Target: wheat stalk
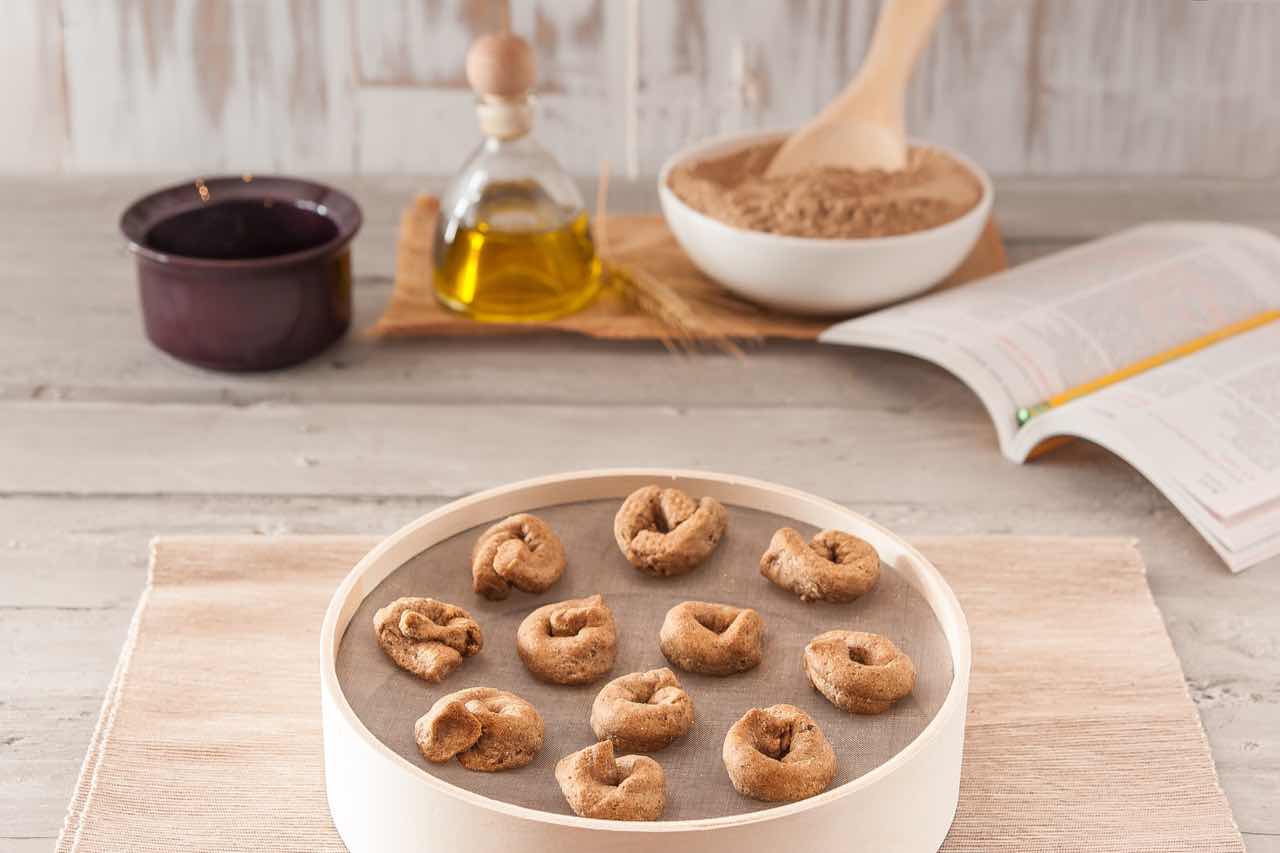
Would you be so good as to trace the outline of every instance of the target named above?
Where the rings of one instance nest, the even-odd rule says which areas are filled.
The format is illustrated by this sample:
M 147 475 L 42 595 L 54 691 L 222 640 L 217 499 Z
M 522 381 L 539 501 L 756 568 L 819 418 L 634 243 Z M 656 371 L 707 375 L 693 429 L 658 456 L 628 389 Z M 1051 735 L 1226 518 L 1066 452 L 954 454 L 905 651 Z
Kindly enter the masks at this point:
M 598 252 L 604 264 L 606 275 L 627 302 L 642 313 L 658 322 L 665 333 L 659 338 L 668 350 L 688 353 L 705 343 L 740 357 L 746 356 L 734 340 L 719 330 L 696 309 L 695 302 L 749 311 L 754 309 L 723 295 L 705 299 L 697 297 L 690 299 L 662 279 L 639 266 L 622 261 L 613 250 L 609 237 L 609 219 L 607 211 L 609 164 L 605 160 L 601 165 L 596 202 L 596 237 Z

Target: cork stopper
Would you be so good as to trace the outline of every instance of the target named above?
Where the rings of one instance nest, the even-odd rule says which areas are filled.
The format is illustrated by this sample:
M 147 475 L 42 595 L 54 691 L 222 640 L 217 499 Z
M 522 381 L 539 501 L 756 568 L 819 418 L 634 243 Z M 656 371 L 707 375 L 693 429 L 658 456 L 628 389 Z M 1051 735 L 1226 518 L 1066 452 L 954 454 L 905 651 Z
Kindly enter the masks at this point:
M 481 97 L 517 98 L 528 93 L 536 80 L 536 65 L 533 51 L 528 43 L 521 37 L 509 32 L 487 34 L 476 40 L 468 51 L 466 58 L 466 77 L 473 90 Z
M 509 31 L 482 36 L 473 43 L 466 56 L 466 76 L 478 99 L 477 112 L 480 128 L 486 135 L 504 140 L 515 139 L 528 133 L 532 126 L 532 112 L 527 95 L 537 77 L 533 51 L 525 40 Z

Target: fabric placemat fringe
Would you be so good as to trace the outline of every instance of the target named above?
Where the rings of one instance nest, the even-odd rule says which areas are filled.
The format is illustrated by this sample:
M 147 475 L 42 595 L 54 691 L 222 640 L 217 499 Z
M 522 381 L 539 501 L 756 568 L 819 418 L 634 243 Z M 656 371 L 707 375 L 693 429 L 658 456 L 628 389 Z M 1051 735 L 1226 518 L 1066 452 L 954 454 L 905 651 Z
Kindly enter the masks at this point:
M 973 639 L 973 666 L 959 809 L 943 850 L 1029 852 L 1244 851 L 1243 843 L 1216 775 L 1198 715 L 1146 581 L 1142 562 L 1131 540 L 1053 537 L 940 537 L 915 540 L 953 585 L 966 611 Z M 329 819 L 325 795 L 319 719 L 318 634 L 323 612 L 338 582 L 377 540 L 366 537 L 197 538 L 155 540 L 151 571 L 94 733 L 57 847 L 60 853 L 100 851 L 345 851 Z

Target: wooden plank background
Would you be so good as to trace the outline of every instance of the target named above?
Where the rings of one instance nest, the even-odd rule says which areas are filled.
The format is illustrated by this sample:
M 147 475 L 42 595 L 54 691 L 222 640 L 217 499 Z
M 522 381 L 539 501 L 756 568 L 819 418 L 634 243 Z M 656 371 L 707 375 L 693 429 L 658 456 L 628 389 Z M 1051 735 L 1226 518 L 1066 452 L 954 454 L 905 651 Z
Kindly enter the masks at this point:
M 850 77 L 864 51 L 880 3 L 856 0 L 507 0 L 451 0 L 7 0 L 0 35 L 0 113 L 18 117 L 0 137 L 0 173 L 283 170 L 319 173 L 438 173 L 450 171 L 476 141 L 472 101 L 460 71 L 466 46 L 475 34 L 494 28 L 504 14 L 536 45 L 542 71 L 540 134 L 573 172 L 588 175 L 604 157 L 629 174 L 652 174 L 671 151 L 706 135 L 744 128 L 790 126 L 810 115 Z M 969 151 L 995 173 L 1011 175 L 1180 175 L 1247 178 L 1280 177 L 1280 54 L 1280 3 L 1263 0 L 953 0 L 911 88 L 910 126 L 918 135 Z

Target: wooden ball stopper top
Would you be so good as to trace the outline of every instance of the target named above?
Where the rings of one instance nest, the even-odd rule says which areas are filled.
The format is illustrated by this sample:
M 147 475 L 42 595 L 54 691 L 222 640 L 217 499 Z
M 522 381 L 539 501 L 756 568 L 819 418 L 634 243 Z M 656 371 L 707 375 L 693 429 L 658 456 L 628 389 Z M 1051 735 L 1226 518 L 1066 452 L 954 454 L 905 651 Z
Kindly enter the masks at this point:
M 533 86 L 536 76 L 536 67 L 534 54 L 529 44 L 521 37 L 512 33 L 505 32 L 485 35 L 476 40 L 468 51 L 466 58 L 466 74 L 468 82 L 478 95 L 485 96 L 515 97 L 527 93 Z

